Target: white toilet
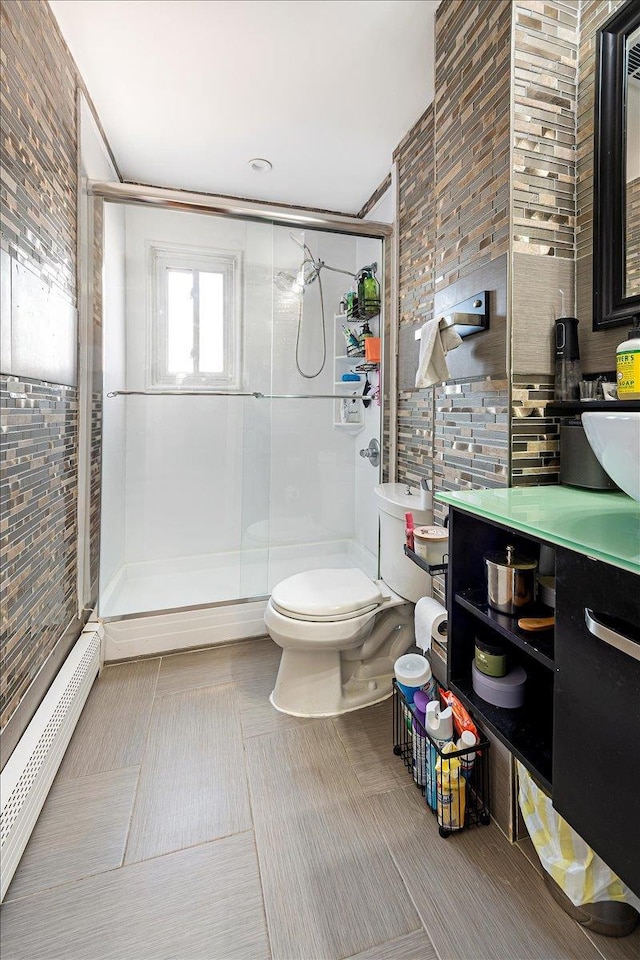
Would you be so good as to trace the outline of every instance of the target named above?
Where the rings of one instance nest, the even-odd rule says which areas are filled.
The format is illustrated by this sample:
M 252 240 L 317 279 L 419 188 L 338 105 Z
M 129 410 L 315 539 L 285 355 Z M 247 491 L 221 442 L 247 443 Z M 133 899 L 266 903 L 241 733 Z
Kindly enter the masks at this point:
M 381 484 L 375 488 L 380 522 L 380 571 L 383 579 L 373 581 L 360 568 L 312 570 L 289 577 L 274 588 L 265 613 L 265 625 L 270 636 L 283 649 L 275 687 L 270 697 L 271 704 L 282 712 L 302 717 L 323 717 L 337 715 L 376 703 L 388 697 L 392 689 L 393 663 L 414 644 L 413 603 L 431 592 L 430 577 L 404 555 L 405 513 L 412 511 L 416 525 L 433 523 L 432 509 L 419 509 L 419 496 L 407 494 L 405 484 Z

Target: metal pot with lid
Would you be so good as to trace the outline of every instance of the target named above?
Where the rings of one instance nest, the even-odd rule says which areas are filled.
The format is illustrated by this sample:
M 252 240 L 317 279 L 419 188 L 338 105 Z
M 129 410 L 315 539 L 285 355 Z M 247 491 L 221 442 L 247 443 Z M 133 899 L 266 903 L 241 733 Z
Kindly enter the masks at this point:
M 513 616 L 519 615 L 528 606 L 534 602 L 536 593 L 536 582 L 535 577 L 538 564 L 536 559 L 516 554 L 514 545 L 508 545 L 504 552 L 489 553 L 484 555 L 487 577 L 487 592 L 489 606 L 498 611 Z

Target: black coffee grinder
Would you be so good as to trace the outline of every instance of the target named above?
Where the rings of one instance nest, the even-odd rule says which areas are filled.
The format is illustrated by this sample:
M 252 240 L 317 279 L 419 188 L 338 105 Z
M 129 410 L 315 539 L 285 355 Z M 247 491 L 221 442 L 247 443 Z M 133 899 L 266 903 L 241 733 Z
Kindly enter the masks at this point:
M 579 320 L 574 317 L 560 317 L 555 322 L 555 382 L 554 399 L 559 400 L 579 400 L 579 384 L 582 378 L 580 369 L 578 335 L 577 327 Z

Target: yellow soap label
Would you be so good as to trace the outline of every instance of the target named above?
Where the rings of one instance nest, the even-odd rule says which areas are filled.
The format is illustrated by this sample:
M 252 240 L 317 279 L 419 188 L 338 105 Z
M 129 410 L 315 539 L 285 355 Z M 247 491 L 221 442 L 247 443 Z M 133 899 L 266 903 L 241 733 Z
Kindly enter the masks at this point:
M 617 372 L 617 385 L 618 397 L 622 398 L 625 393 L 635 393 L 640 391 L 640 350 L 631 350 L 617 354 L 616 360 Z

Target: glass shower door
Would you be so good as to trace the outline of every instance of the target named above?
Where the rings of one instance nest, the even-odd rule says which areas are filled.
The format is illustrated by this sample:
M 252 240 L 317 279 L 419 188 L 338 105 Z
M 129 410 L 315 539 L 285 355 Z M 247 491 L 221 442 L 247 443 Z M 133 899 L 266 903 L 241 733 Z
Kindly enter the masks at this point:
M 270 426 L 267 401 L 255 400 L 252 391 L 270 393 L 272 314 L 272 225 L 167 210 L 106 204 L 113 209 L 106 218 L 104 340 L 105 363 L 100 614 L 109 617 L 236 601 L 266 594 L 268 548 L 253 525 L 265 516 L 269 495 L 268 439 Z M 210 275 L 227 283 L 225 298 L 236 297 L 234 314 L 220 323 L 220 300 L 207 286 Z

